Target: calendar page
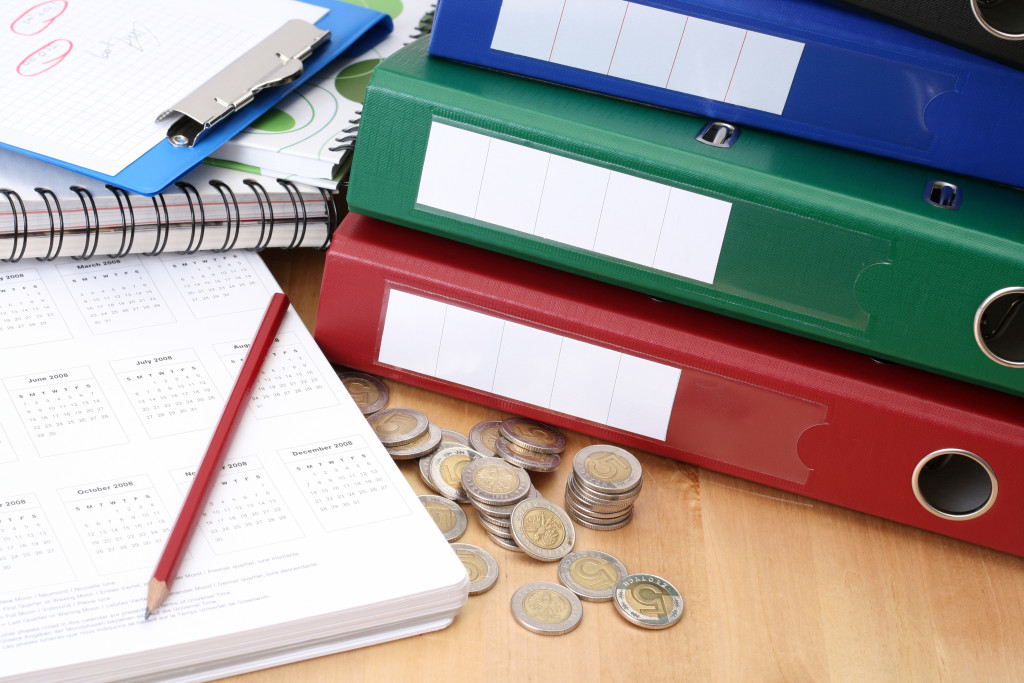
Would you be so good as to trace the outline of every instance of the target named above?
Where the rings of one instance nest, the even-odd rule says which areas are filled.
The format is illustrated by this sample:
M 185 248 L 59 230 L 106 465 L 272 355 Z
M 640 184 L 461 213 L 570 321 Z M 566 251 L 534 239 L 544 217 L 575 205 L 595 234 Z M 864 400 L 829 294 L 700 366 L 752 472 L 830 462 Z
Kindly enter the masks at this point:
M 442 538 L 294 310 L 288 311 L 258 377 L 168 599 L 150 620 L 144 620 L 147 585 L 271 297 L 279 289 L 257 253 L 236 251 L 223 253 L 0 263 L 0 680 L 48 680 L 49 669 L 96 661 L 99 672 L 121 656 L 168 665 L 155 654 L 166 649 L 187 660 L 225 647 L 188 648 L 245 632 L 350 609 L 363 610 L 380 599 L 398 604 L 405 593 L 429 595 L 431 583 L 462 585 Z M 322 591 L 323 586 L 358 582 L 373 573 L 384 591 Z M 412 561 L 439 569 L 409 578 L 403 570 Z

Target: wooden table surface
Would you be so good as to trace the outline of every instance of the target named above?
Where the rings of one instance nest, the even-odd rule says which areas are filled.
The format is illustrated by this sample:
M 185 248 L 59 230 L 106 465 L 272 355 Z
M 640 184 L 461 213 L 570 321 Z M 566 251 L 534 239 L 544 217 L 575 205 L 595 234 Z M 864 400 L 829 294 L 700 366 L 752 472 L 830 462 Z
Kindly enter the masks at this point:
M 610 603 L 585 602 L 581 626 L 565 636 L 547 637 L 528 632 L 511 617 L 510 596 L 520 585 L 537 580 L 557 581 L 557 566 L 498 548 L 472 516 L 463 541 L 483 546 L 497 558 L 501 574 L 493 590 L 470 598 L 451 626 L 441 631 L 228 679 L 236 683 L 406 680 L 571 681 L 687 680 L 704 681 L 1024 681 L 1024 559 L 779 491 L 653 455 L 633 451 L 644 467 L 644 485 L 632 523 L 617 531 L 595 531 L 578 527 L 576 549 L 598 548 L 616 555 L 631 570 L 659 574 L 677 586 L 685 599 L 684 617 L 672 628 L 652 632 L 628 624 Z M 265 258 L 311 331 L 315 320 L 324 253 L 301 250 L 265 252 Z M 391 407 L 416 407 L 438 426 L 467 434 L 474 424 L 506 415 L 497 411 L 390 381 Z M 543 496 L 561 504 L 568 467 L 533 478 Z M 416 493 L 428 493 L 412 461 L 399 464 Z M 569 454 L 597 441 L 581 434 L 567 432 Z

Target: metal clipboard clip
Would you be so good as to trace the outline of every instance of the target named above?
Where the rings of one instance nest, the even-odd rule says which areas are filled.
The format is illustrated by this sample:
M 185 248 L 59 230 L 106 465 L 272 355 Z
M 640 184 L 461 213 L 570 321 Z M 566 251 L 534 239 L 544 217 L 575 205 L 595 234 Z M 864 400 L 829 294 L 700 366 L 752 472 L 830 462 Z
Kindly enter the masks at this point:
M 330 37 L 330 32 L 303 20 L 290 20 L 279 29 L 157 118 L 157 123 L 174 114 L 182 115 L 168 128 L 167 137 L 171 144 L 177 147 L 192 147 L 200 134 L 230 114 L 253 101 L 257 93 L 266 88 L 286 84 L 298 78 L 303 72 L 303 60 Z

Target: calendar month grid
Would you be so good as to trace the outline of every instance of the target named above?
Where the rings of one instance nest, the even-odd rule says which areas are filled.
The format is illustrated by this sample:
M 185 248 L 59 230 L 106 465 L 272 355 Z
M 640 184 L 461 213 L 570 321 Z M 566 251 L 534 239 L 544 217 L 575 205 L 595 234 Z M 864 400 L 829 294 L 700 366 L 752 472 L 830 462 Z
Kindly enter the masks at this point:
M 222 466 L 203 512 L 200 526 L 203 535 L 217 555 L 277 544 L 303 537 L 303 533 L 277 488 L 257 456 L 251 454 L 244 457 L 228 459 Z M 185 498 L 197 473 L 194 467 L 174 471 L 170 474 Z
M 68 514 L 97 572 L 104 575 L 154 566 L 170 532 L 172 520 L 167 508 L 148 475 L 133 476 L 63 488 L 58 492 Z
M 36 495 L 28 493 L 0 499 L 0 593 L 36 588 L 68 581 L 75 578 L 70 564 Z

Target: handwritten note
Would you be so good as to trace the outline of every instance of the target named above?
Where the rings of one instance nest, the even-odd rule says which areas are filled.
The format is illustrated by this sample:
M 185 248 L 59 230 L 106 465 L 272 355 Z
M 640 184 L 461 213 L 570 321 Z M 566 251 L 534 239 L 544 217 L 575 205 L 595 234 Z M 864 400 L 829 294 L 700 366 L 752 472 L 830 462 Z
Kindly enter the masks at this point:
M 135 0 L 7 0 L 0 9 L 0 93 L 0 140 L 32 152 L 55 158 L 113 176 L 166 137 L 167 122 L 156 123 L 157 117 L 290 19 L 297 18 L 315 22 L 327 12 L 324 8 L 290 0 L 218 0 L 214 2 L 182 0 L 172 3 L 140 3 Z

